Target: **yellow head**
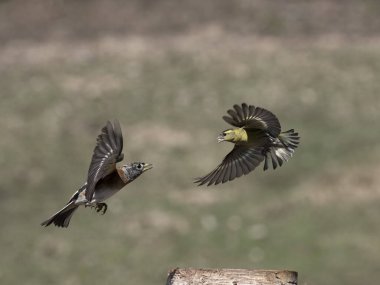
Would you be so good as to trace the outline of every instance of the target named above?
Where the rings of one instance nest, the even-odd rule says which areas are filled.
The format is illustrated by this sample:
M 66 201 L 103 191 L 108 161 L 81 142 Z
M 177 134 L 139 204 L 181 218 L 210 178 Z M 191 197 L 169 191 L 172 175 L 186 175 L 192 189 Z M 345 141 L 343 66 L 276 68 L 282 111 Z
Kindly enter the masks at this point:
M 247 135 L 246 131 L 242 128 L 238 128 L 236 129 L 229 129 L 224 131 L 217 137 L 218 143 L 222 142 L 223 141 L 234 142 L 232 143 L 247 141 Z

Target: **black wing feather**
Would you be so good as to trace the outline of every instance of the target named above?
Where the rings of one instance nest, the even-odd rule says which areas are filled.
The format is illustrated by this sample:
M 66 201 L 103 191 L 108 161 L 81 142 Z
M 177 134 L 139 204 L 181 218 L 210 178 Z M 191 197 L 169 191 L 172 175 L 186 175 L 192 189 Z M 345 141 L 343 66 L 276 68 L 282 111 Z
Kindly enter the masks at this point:
M 271 112 L 263 108 L 257 107 L 244 103 L 240 106 L 235 104 L 232 109 L 227 110 L 227 114 L 230 116 L 223 116 L 223 118 L 227 123 L 232 125 L 236 127 L 243 127 L 249 129 L 259 129 L 264 130 L 270 133 L 273 137 L 277 137 L 281 132 L 281 126 L 279 121 L 277 117 Z
M 214 184 L 224 183 L 228 181 L 231 181 L 254 170 L 264 159 L 263 148 L 255 148 L 244 146 L 235 145 L 233 149 L 223 160 L 221 164 L 208 174 L 202 177 L 196 179 L 195 183 L 202 185 L 207 184 L 207 186 Z
M 97 138 L 97 144 L 94 150 L 88 173 L 86 193 L 86 200 L 91 201 L 96 185 L 98 181 L 111 173 L 116 170 L 116 163 L 123 159 L 122 148 L 123 150 L 123 139 L 121 130 L 119 122 L 115 121 L 113 125 L 108 121 L 106 125 L 102 128 L 101 133 Z

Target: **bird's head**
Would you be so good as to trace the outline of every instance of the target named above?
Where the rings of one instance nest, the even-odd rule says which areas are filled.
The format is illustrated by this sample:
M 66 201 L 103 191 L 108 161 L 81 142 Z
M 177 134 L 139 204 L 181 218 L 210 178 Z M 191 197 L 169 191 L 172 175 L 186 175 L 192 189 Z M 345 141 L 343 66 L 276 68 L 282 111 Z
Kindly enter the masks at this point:
M 242 142 L 246 142 L 248 138 L 247 133 L 243 128 L 237 128 L 233 129 L 228 129 L 222 132 L 217 138 L 218 142 L 226 141 L 235 143 Z
M 122 170 L 129 181 L 131 181 L 135 179 L 141 175 L 141 174 L 150 169 L 153 167 L 152 164 L 141 162 L 133 162 L 133 163 L 125 165 L 122 168 Z
M 234 142 L 234 141 L 236 137 L 235 131 L 233 129 L 229 129 L 222 132 L 222 133 L 218 135 L 217 139 L 218 143 L 225 141 Z

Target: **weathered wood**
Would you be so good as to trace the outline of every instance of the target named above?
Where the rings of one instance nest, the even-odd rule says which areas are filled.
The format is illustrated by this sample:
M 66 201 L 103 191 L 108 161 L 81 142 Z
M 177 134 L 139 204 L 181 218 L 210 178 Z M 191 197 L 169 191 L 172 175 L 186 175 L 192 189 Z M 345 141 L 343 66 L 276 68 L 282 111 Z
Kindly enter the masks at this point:
M 193 285 L 197 284 L 208 285 L 282 285 L 297 285 L 297 272 L 284 270 L 257 270 L 235 269 L 202 269 L 184 268 L 186 269 L 177 268 L 169 272 L 166 285 Z

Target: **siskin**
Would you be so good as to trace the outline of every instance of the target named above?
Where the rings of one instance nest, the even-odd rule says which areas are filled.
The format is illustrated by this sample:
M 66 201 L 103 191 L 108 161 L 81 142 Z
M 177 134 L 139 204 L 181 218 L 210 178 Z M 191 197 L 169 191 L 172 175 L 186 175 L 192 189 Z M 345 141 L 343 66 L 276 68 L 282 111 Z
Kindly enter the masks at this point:
M 227 112 L 229 116 L 223 116 L 224 121 L 235 127 L 224 131 L 217 137 L 218 142 L 226 141 L 234 143 L 234 147 L 230 153 L 224 158 L 221 164 L 208 174 L 195 180 L 199 185 L 207 184 L 207 186 L 226 182 L 247 174 L 254 170 L 264 160 L 264 171 L 268 169 L 270 161 L 274 170 L 275 169 L 291 158 L 299 143 L 300 136 L 292 129 L 282 132 L 280 123 L 277 117 L 271 112 L 263 108 L 257 107 L 243 103 L 241 106 L 235 105 Z

